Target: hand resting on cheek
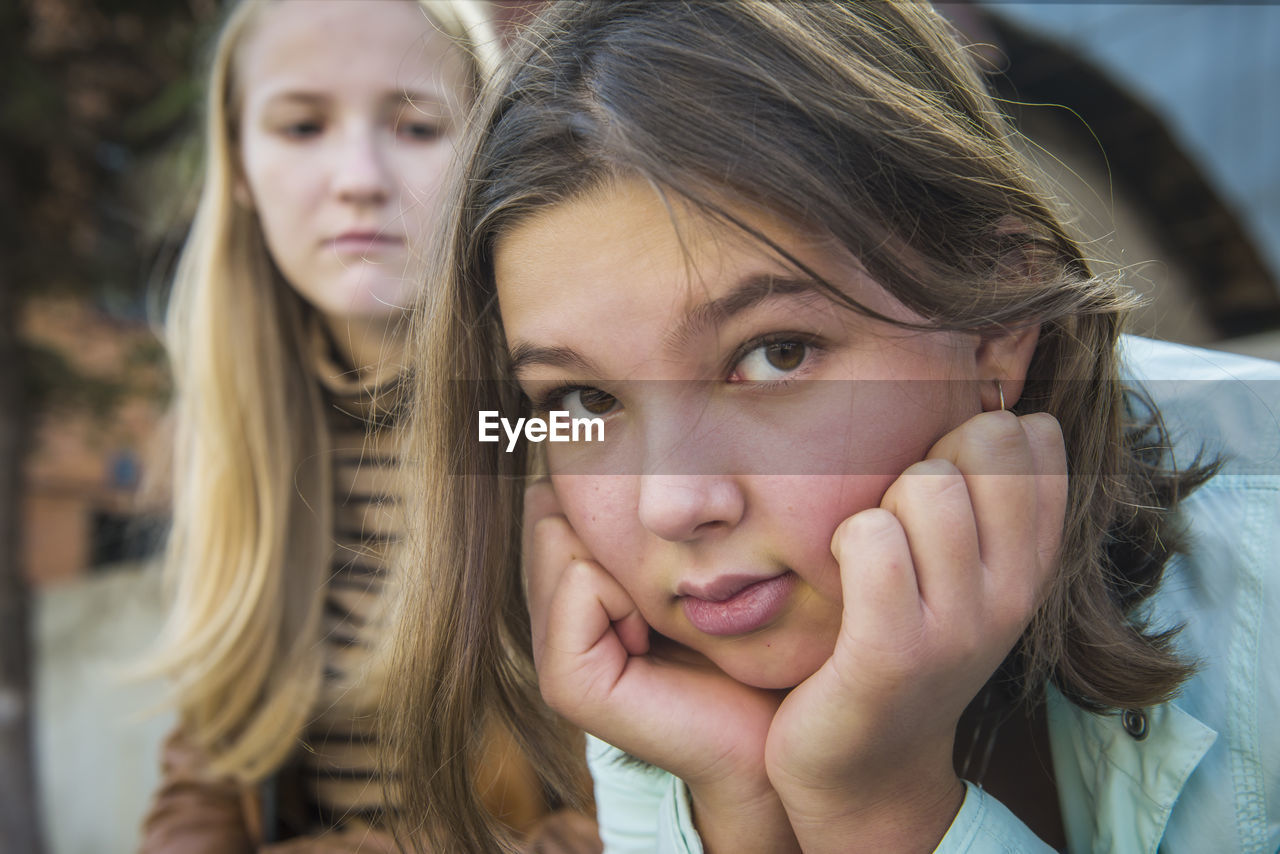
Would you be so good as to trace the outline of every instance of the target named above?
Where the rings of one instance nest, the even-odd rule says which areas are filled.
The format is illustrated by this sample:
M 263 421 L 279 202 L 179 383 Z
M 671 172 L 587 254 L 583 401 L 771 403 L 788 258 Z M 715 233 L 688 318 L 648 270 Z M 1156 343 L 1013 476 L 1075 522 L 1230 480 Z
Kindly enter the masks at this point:
M 835 650 L 819 670 L 788 693 L 754 689 L 729 678 L 697 652 L 653 638 L 629 594 L 589 553 L 562 513 L 550 483 L 536 483 L 526 493 L 524 551 L 536 668 L 545 701 L 574 724 L 634 756 L 668 771 L 686 782 L 705 850 L 932 851 L 958 810 L 963 790 L 952 766 L 952 748 L 959 716 L 1014 645 L 1033 615 L 1055 571 L 1065 515 L 1067 480 L 1062 433 L 1052 416 L 992 412 L 975 415 L 944 436 L 888 488 L 879 507 L 856 513 L 838 527 L 830 545 L 840 567 L 844 612 Z
M 544 700 L 567 720 L 633 756 L 675 774 L 689 785 L 697 807 L 713 811 L 742 835 L 724 839 L 726 848 L 736 841 L 759 845 L 762 831 L 776 834 L 776 851 L 795 846 L 781 806 L 767 778 L 764 756 L 766 736 L 783 694 L 745 686 L 724 674 L 700 654 L 652 635 L 630 596 L 589 554 L 563 514 L 550 483 L 542 480 L 528 488 L 525 499 L 523 550 L 533 637 L 534 659 Z

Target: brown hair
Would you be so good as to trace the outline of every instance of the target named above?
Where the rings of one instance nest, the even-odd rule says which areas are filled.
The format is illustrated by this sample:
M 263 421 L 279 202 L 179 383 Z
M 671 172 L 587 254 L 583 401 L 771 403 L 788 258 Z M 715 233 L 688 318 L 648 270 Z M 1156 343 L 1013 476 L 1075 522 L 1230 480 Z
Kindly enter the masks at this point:
M 518 733 L 552 793 L 571 801 L 577 792 L 561 724 L 539 702 L 520 574 L 519 532 L 526 457 L 469 440 L 476 410 L 518 411 L 523 404 L 511 385 L 455 381 L 503 378 L 505 361 L 493 270 L 494 242 L 524 218 L 622 176 L 639 176 L 665 193 L 768 241 L 729 213 L 738 204 L 761 206 L 797 224 L 826 231 L 863 262 L 875 280 L 935 329 L 995 330 L 1040 322 L 1041 335 L 1017 412 L 1049 411 L 1061 424 L 1072 470 L 1060 574 L 1006 668 L 1028 698 L 1049 678 L 1074 702 L 1091 709 L 1148 705 L 1167 699 L 1190 671 L 1170 650 L 1168 634 L 1147 633 L 1129 614 L 1156 586 L 1173 543 L 1167 510 L 1207 472 L 1161 472 L 1160 439 L 1158 415 L 1133 427 L 1115 353 L 1121 320 L 1134 298 L 1116 281 L 1095 276 L 1011 142 L 1012 132 L 944 21 L 922 2 L 778 2 L 771 0 L 562 3 L 527 37 L 507 78 L 487 94 L 467 149 L 466 173 L 452 200 L 454 216 L 417 317 L 413 344 L 417 371 L 409 464 L 450 476 L 420 479 L 413 518 L 425 520 L 411 545 L 415 565 L 426 566 L 405 603 L 394 726 L 408 816 L 425 823 L 438 846 L 449 851 L 492 849 L 495 826 L 474 804 L 469 779 L 484 713 L 500 715 Z M 865 310 L 832 287 L 833 294 L 856 312 Z

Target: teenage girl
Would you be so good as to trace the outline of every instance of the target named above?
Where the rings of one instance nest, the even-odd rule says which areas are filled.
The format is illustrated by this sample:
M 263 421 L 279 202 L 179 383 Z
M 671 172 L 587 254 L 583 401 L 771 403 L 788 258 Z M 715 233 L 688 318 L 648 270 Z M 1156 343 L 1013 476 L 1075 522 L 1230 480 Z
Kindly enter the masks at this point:
M 176 382 L 175 515 L 167 553 L 174 598 L 156 664 L 173 682 L 179 725 L 166 744 L 163 779 L 144 827 L 145 852 L 385 850 L 398 798 L 379 773 L 374 715 L 385 684 L 375 653 L 395 587 L 387 572 L 399 529 L 399 488 L 393 480 L 399 415 L 387 405 L 405 365 L 402 315 L 421 279 L 413 270 L 440 221 L 440 190 L 471 104 L 499 57 L 482 5 L 468 0 L 246 0 L 233 6 L 216 42 L 209 75 L 205 140 L 207 159 L 199 208 L 177 272 L 166 326 Z M 508 827 L 527 832 L 547 810 L 535 778 L 501 730 L 489 729 L 479 746 L 477 794 Z
M 406 813 L 429 828 L 437 851 L 489 851 L 499 843 L 466 784 L 482 709 L 511 717 L 545 702 L 594 737 L 588 747 L 605 850 L 647 852 L 1274 851 L 1280 842 L 1280 740 L 1271 720 L 1280 704 L 1277 560 L 1280 548 L 1279 406 L 1275 365 L 1119 338 L 1131 293 L 1091 269 L 1011 142 L 1014 135 L 943 19 L 921 2 L 684 1 L 559 4 L 532 36 L 473 124 L 440 267 L 430 279 L 411 349 L 416 371 L 410 463 L 450 474 L 413 490 L 417 563 L 452 569 L 413 587 L 403 613 L 398 735 Z M 480 412 L 508 418 L 601 418 L 603 442 L 479 442 Z M 571 744 L 553 717 L 526 718 L 520 734 L 550 790 L 569 793 Z

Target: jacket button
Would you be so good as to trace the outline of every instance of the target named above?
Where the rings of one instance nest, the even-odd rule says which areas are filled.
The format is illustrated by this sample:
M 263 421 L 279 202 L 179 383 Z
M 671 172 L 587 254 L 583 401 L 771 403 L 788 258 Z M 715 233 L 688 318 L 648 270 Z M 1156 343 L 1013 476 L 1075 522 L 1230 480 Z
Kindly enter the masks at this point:
M 1122 724 L 1126 732 L 1134 739 L 1138 741 L 1144 740 L 1148 733 L 1148 724 L 1146 714 L 1141 709 L 1127 709 L 1122 712 Z

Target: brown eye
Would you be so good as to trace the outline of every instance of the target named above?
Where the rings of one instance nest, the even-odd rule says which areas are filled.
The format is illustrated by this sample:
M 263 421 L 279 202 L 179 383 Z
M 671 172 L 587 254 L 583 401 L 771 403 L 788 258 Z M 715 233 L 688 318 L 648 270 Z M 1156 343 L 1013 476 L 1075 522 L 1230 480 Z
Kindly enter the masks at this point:
M 582 408 L 593 415 L 605 415 L 612 411 L 617 404 L 617 400 L 613 396 L 594 388 L 582 388 L 577 390 L 578 401 Z
M 740 383 L 769 383 L 788 379 L 806 372 L 815 355 L 820 348 L 801 339 L 778 337 L 771 341 L 767 340 L 756 343 L 734 366 L 729 381 Z
M 804 360 L 806 353 L 806 348 L 803 343 L 796 341 L 784 341 L 768 344 L 765 349 L 765 359 L 773 367 L 780 370 L 790 371 L 798 368 Z

